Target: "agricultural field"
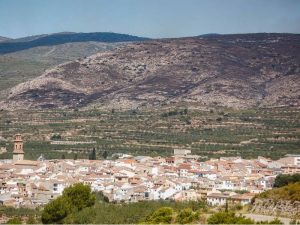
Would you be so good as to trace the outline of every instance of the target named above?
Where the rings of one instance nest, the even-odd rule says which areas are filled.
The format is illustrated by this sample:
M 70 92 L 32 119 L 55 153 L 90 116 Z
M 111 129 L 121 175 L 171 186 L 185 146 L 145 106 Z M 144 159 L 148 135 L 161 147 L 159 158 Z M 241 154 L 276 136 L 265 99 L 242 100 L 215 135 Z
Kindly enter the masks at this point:
M 43 110 L 21 111 L 0 111 L 0 147 L 6 147 L 8 152 L 0 154 L 1 159 L 12 157 L 12 143 L 14 134 L 21 133 L 25 142 L 24 146 L 26 159 L 37 159 L 42 153 L 46 159 L 61 158 L 87 158 L 92 150 L 96 148 L 97 158 L 101 158 L 105 152 L 110 157 L 115 153 L 125 153 L 134 155 L 165 156 L 173 155 L 173 148 L 182 148 L 191 149 L 193 154 L 199 154 L 202 160 L 224 156 L 241 156 L 245 158 L 254 158 L 258 156 L 263 156 L 277 159 L 287 154 L 300 154 L 300 108 L 267 108 L 240 110 L 236 110 L 224 108 L 203 108 L 191 105 L 188 107 L 179 105 L 177 106 L 125 111 L 113 110 L 88 109 L 82 110 Z

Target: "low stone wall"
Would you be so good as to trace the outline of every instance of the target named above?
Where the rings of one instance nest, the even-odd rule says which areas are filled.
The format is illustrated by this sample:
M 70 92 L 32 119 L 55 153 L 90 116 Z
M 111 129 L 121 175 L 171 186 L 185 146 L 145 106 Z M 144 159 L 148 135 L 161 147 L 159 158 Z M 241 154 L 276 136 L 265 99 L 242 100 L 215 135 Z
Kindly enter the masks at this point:
M 252 213 L 256 213 L 261 214 L 274 216 L 287 217 L 295 219 L 300 219 L 300 202 L 298 201 L 293 201 L 295 202 L 283 200 L 275 201 L 272 199 L 255 199 L 252 205 L 251 210 Z

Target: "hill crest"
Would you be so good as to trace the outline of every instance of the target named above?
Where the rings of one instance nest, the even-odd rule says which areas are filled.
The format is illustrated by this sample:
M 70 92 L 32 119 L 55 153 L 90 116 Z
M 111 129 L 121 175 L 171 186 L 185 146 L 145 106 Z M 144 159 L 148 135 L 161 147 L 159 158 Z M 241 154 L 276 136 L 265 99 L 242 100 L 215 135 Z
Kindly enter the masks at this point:
M 108 32 L 80 33 L 64 32 L 62 33 L 58 33 L 32 36 L 21 38 L 10 40 L 0 43 L 0 54 L 10 53 L 41 46 L 51 46 L 68 43 L 81 42 L 93 42 L 91 41 L 98 42 L 112 43 L 123 42 L 135 42 L 149 40 L 148 38 L 139 37 L 126 34 L 123 34 Z

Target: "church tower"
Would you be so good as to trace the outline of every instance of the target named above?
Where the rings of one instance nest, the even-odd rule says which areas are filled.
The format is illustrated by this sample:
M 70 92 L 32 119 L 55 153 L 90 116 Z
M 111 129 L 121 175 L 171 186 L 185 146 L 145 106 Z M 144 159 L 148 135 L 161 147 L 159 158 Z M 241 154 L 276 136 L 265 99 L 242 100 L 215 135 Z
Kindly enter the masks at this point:
M 14 143 L 13 158 L 13 162 L 23 161 L 22 160 L 24 159 L 23 142 L 21 134 L 16 134 L 15 137 Z

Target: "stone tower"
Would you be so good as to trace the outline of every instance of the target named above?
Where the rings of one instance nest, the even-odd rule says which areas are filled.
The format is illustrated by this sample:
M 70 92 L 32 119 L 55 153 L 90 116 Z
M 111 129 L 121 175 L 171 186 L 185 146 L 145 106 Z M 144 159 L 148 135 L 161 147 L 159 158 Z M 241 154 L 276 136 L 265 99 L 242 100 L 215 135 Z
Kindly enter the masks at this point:
M 13 158 L 13 162 L 17 162 L 22 160 L 24 159 L 23 142 L 21 134 L 16 134 L 15 137 L 14 143 Z

